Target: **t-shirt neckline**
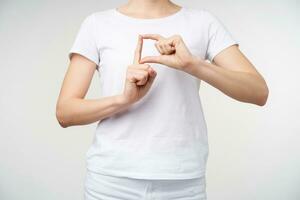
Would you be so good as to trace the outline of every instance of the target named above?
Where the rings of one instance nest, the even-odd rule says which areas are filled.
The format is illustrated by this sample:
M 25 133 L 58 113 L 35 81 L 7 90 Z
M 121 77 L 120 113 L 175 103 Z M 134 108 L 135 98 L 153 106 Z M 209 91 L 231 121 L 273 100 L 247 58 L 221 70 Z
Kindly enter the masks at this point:
M 156 18 L 138 18 L 129 16 L 122 13 L 117 10 L 117 8 L 112 8 L 111 10 L 114 15 L 119 18 L 124 20 L 129 21 L 141 23 L 149 23 L 162 22 L 172 20 L 178 17 L 183 14 L 184 10 L 185 12 L 185 7 L 181 7 L 181 9 L 174 13 L 170 15 L 164 17 Z

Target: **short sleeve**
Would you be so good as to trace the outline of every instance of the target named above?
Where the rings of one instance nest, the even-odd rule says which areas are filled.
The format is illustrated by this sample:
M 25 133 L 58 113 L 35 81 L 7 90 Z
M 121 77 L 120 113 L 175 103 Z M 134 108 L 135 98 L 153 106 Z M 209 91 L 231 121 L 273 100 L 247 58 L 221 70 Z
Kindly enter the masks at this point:
M 95 28 L 94 17 L 92 13 L 91 15 L 87 16 L 81 24 L 81 25 L 77 34 L 75 38 L 75 40 L 70 50 L 68 55 L 69 59 L 71 59 L 72 53 L 77 53 L 87 58 L 95 63 L 98 70 L 99 62 L 100 62 L 99 58 L 99 54 L 96 41 L 95 38 L 96 33 L 95 32 Z
M 205 58 L 212 62 L 215 56 L 223 50 L 230 46 L 231 46 L 235 44 L 239 45 L 238 43 L 224 25 L 216 16 L 211 13 L 207 11 L 205 11 L 206 17 L 207 22 L 208 20 L 207 36 L 208 34 L 207 49 Z

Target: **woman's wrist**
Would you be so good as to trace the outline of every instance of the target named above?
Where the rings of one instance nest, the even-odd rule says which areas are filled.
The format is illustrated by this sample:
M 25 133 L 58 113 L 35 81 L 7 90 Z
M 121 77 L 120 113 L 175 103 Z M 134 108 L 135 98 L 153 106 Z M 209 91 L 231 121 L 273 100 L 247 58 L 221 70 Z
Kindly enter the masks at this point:
M 131 105 L 132 103 L 128 101 L 128 99 L 122 94 L 118 95 L 115 96 L 115 101 L 117 105 L 124 106 L 124 107 L 127 106 Z
M 183 70 L 185 72 L 195 76 L 195 75 L 204 63 L 205 61 L 199 57 L 194 55 L 192 55 L 191 59 L 190 59 L 188 64 L 187 64 Z

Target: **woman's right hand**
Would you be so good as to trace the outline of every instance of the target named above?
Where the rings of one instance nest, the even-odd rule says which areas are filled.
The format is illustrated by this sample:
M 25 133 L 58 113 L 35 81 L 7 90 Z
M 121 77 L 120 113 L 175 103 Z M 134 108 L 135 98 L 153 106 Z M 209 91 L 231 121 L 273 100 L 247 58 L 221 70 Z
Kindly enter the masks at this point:
M 141 55 L 142 51 L 143 39 L 141 35 L 139 35 L 138 40 L 137 46 L 135 50 L 133 64 L 129 65 L 127 69 L 126 76 L 126 80 L 123 95 L 125 99 L 125 101 L 129 103 L 130 104 L 135 102 L 141 99 L 149 90 L 155 78 L 157 73 L 156 72 L 149 64 L 140 64 Z

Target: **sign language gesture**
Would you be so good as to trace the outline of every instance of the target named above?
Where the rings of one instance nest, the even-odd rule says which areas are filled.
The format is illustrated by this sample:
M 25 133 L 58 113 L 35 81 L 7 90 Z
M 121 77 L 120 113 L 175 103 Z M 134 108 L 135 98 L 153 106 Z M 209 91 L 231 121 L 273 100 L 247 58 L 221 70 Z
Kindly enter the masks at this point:
M 141 59 L 140 63 L 158 63 L 163 64 L 176 69 L 182 70 L 184 71 L 185 69 L 194 58 L 194 57 L 188 49 L 183 41 L 182 37 L 179 35 L 174 35 L 168 38 L 166 38 L 158 34 L 142 34 L 143 39 L 151 39 L 156 40 L 155 46 L 160 53 L 162 55 L 158 56 L 147 56 Z
M 124 89 L 124 93 L 123 93 L 125 98 L 128 103 L 133 103 L 137 101 L 143 97 L 148 91 L 154 80 L 156 76 L 156 71 L 148 64 L 141 64 L 140 62 L 142 50 L 143 40 L 143 38 L 139 35 L 137 44 L 134 55 L 133 64 L 129 65 L 127 69 L 126 76 L 126 80 Z

